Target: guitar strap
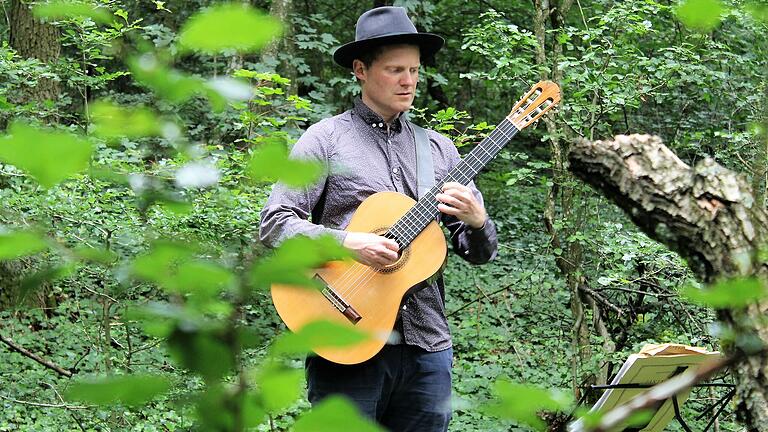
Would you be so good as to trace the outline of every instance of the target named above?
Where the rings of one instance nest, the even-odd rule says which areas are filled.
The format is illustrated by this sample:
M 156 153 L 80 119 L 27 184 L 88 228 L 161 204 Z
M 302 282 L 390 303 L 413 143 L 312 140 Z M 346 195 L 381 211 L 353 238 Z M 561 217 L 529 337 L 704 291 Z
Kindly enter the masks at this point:
M 431 147 L 426 130 L 412 123 L 411 124 L 414 130 L 416 150 L 417 168 L 417 181 L 418 199 L 423 196 L 435 185 L 434 168 Z
M 431 147 L 426 130 L 412 123 L 411 124 L 414 130 L 416 148 L 417 170 L 418 198 L 423 197 L 435 184 L 434 168 Z M 433 275 L 423 282 L 429 286 L 440 278 L 447 263 L 447 255 L 440 269 Z

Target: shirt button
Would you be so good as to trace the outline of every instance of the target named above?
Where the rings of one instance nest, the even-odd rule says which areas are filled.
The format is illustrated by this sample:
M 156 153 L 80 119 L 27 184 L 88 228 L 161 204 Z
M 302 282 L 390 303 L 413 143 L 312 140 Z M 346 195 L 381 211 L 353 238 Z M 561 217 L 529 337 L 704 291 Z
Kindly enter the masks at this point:
M 407 310 L 407 305 L 403 305 L 402 307 L 402 311 L 403 309 L 404 311 Z
M 383 127 L 383 123 L 380 122 L 378 125 L 378 127 Z
M 394 167 L 392 170 L 392 171 L 394 174 L 398 174 L 399 170 L 398 167 Z

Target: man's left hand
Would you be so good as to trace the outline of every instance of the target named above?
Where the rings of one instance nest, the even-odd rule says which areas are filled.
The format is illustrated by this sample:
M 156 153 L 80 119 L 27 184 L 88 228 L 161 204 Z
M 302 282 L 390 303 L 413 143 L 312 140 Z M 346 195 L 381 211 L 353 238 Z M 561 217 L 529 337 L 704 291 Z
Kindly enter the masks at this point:
M 469 187 L 456 182 L 447 182 L 442 187 L 442 193 L 437 193 L 436 198 L 439 202 L 437 209 L 446 214 L 455 216 L 460 220 L 476 230 L 484 226 L 487 215 L 484 206 L 479 202 Z

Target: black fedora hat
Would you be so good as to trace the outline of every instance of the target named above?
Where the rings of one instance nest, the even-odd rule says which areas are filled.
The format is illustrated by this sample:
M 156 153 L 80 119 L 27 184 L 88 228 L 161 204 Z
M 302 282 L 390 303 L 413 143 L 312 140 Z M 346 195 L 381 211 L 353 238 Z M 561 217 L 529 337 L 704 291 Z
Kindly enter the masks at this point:
M 353 59 L 358 58 L 361 53 L 381 45 L 398 44 L 411 44 L 420 46 L 421 57 L 428 57 L 436 53 L 444 44 L 444 39 L 436 34 L 428 33 L 419 33 L 407 15 L 405 9 L 400 7 L 379 7 L 363 13 L 359 18 L 356 25 L 355 40 L 340 47 L 333 54 L 334 61 L 343 67 L 352 68 Z

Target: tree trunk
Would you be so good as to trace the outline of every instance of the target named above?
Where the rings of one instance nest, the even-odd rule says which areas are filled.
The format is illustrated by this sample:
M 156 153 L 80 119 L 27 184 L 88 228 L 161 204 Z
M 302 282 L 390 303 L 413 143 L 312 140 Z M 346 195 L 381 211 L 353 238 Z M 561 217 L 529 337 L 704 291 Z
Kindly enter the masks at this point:
M 580 386 L 584 384 L 582 374 L 582 365 L 590 360 L 592 356 L 590 341 L 589 321 L 584 299 L 579 288 L 584 282 L 581 270 L 583 259 L 583 247 L 578 240 L 569 241 L 565 240 L 578 229 L 578 221 L 583 220 L 583 207 L 574 206 L 577 191 L 572 186 L 571 176 L 565 167 L 566 162 L 559 131 L 563 130 L 554 118 L 547 116 L 544 121 L 548 133 L 551 156 L 553 181 L 547 197 L 544 213 L 545 226 L 551 238 L 552 249 L 555 253 L 555 262 L 564 278 L 570 294 L 570 305 L 574 320 L 571 338 L 571 348 L 574 354 L 571 359 L 572 389 L 577 400 L 581 395 Z M 558 66 L 558 59 L 562 54 L 562 44 L 553 43 L 551 51 L 547 50 L 547 32 L 562 31 L 564 16 L 572 6 L 572 1 L 542 0 L 535 0 L 534 33 L 537 39 L 536 62 L 541 71 L 540 79 L 553 81 L 558 84 L 562 81 L 563 73 Z
M 762 205 L 755 202 L 750 185 L 745 178 L 717 164 L 713 159 L 707 158 L 690 167 L 683 162 L 656 137 L 646 135 L 616 136 L 614 141 L 580 141 L 572 147 L 569 157 L 571 171 L 621 207 L 638 227 L 650 237 L 664 244 L 686 258 L 692 270 L 700 280 L 707 283 L 733 277 L 756 276 L 764 281 L 768 275 L 768 267 L 760 256 L 768 238 L 768 215 Z M 737 417 L 752 431 L 764 430 L 768 422 L 768 356 L 763 352 L 733 366 L 732 372 L 737 384 Z M 768 347 L 768 326 L 765 319 L 768 303 L 764 301 L 746 308 L 718 310 L 718 317 L 725 327 L 734 329 L 740 337 Z M 734 353 L 743 349 L 740 344 L 729 344 L 726 349 Z
M 296 82 L 297 76 L 296 69 L 287 61 L 295 55 L 295 49 L 293 41 L 293 28 L 290 16 L 293 9 L 293 5 L 292 0 L 273 0 L 270 10 L 270 15 L 283 23 L 283 34 L 281 38 L 274 40 L 264 48 L 261 54 L 262 62 L 278 62 L 277 72 L 282 76 L 292 80 L 289 89 L 290 94 L 297 94 L 298 86 Z
M 59 37 L 59 32 L 57 28 L 34 17 L 29 4 L 20 0 L 11 0 L 9 13 L 10 27 L 10 44 L 22 58 L 35 58 L 47 65 L 55 63 L 59 58 L 61 49 Z M 57 81 L 49 78 L 43 78 L 38 81 L 35 86 L 28 88 L 20 97 L 23 103 L 30 100 L 42 102 L 48 100 L 57 101 L 59 94 L 59 85 Z

